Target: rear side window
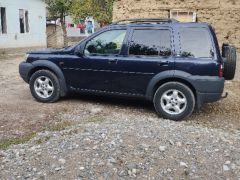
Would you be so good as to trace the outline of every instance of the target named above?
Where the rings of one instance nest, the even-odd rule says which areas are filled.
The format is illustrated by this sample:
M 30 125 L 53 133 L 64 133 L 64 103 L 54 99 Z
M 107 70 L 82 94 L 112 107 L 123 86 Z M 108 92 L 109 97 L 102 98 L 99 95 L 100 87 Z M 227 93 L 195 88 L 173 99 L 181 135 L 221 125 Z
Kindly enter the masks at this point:
M 205 58 L 211 58 L 213 54 L 213 51 L 211 37 L 208 30 L 205 28 L 180 28 L 180 33 L 181 51 L 181 55 L 185 57 Z
M 129 55 L 140 55 L 159 56 L 170 56 L 171 54 L 171 40 L 170 31 L 168 30 L 159 30 L 161 29 L 153 30 L 148 29 L 144 30 L 134 30 L 131 42 L 130 41 L 129 51 Z

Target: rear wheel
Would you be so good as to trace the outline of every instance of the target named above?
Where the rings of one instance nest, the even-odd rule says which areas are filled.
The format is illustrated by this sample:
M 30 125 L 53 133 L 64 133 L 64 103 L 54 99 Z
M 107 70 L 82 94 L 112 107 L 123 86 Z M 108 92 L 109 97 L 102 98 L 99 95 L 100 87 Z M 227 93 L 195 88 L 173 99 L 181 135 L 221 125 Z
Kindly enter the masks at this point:
M 58 100 L 60 96 L 60 88 L 59 81 L 55 74 L 48 70 L 39 70 L 32 75 L 29 83 L 32 96 L 38 101 L 41 102 L 48 103 L 54 102 Z
M 153 100 L 156 111 L 163 118 L 177 121 L 187 117 L 193 112 L 195 105 L 195 98 L 193 93 L 190 88 L 183 84 L 178 82 L 168 82 L 159 87 L 156 92 Z

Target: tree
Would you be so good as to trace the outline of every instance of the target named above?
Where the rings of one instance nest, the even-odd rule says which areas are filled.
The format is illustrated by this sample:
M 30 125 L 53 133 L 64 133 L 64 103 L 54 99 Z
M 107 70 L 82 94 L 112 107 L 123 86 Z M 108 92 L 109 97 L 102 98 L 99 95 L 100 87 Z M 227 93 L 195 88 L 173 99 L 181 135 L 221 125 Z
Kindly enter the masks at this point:
M 70 13 L 75 22 L 79 22 L 80 19 L 84 19 L 87 17 L 91 16 L 99 22 L 101 26 L 112 21 L 113 0 L 73 0 L 72 5 L 72 9 L 71 7 Z
M 65 20 L 65 15 L 66 17 L 69 13 L 70 8 L 72 4 L 72 0 L 42 0 L 46 3 L 48 12 L 50 17 L 54 18 L 55 20 L 59 18 L 60 18 L 60 21 L 63 33 L 64 45 L 65 47 L 68 44 L 67 39 L 67 34 Z

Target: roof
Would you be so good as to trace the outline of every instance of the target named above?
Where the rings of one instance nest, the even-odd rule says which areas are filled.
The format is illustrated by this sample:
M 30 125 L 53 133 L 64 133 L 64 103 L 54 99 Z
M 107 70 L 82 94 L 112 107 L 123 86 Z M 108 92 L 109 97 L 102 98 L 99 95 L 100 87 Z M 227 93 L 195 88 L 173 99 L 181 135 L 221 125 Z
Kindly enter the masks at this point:
M 205 27 L 210 25 L 208 23 L 198 22 L 180 22 L 174 19 L 164 18 L 142 18 L 140 19 L 126 19 L 114 22 L 108 26 L 111 26 L 146 26 L 150 26 L 152 27 L 160 25 L 160 26 L 164 25 L 171 26 L 176 26 L 193 27 Z

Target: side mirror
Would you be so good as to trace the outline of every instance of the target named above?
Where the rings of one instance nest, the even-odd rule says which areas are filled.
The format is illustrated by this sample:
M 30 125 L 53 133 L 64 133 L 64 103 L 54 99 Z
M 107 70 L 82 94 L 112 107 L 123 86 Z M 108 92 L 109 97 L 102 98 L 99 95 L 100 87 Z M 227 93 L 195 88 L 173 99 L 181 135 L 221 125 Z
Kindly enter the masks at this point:
M 74 54 L 80 57 L 82 57 L 84 54 L 84 45 L 81 44 L 77 46 L 74 51 Z

